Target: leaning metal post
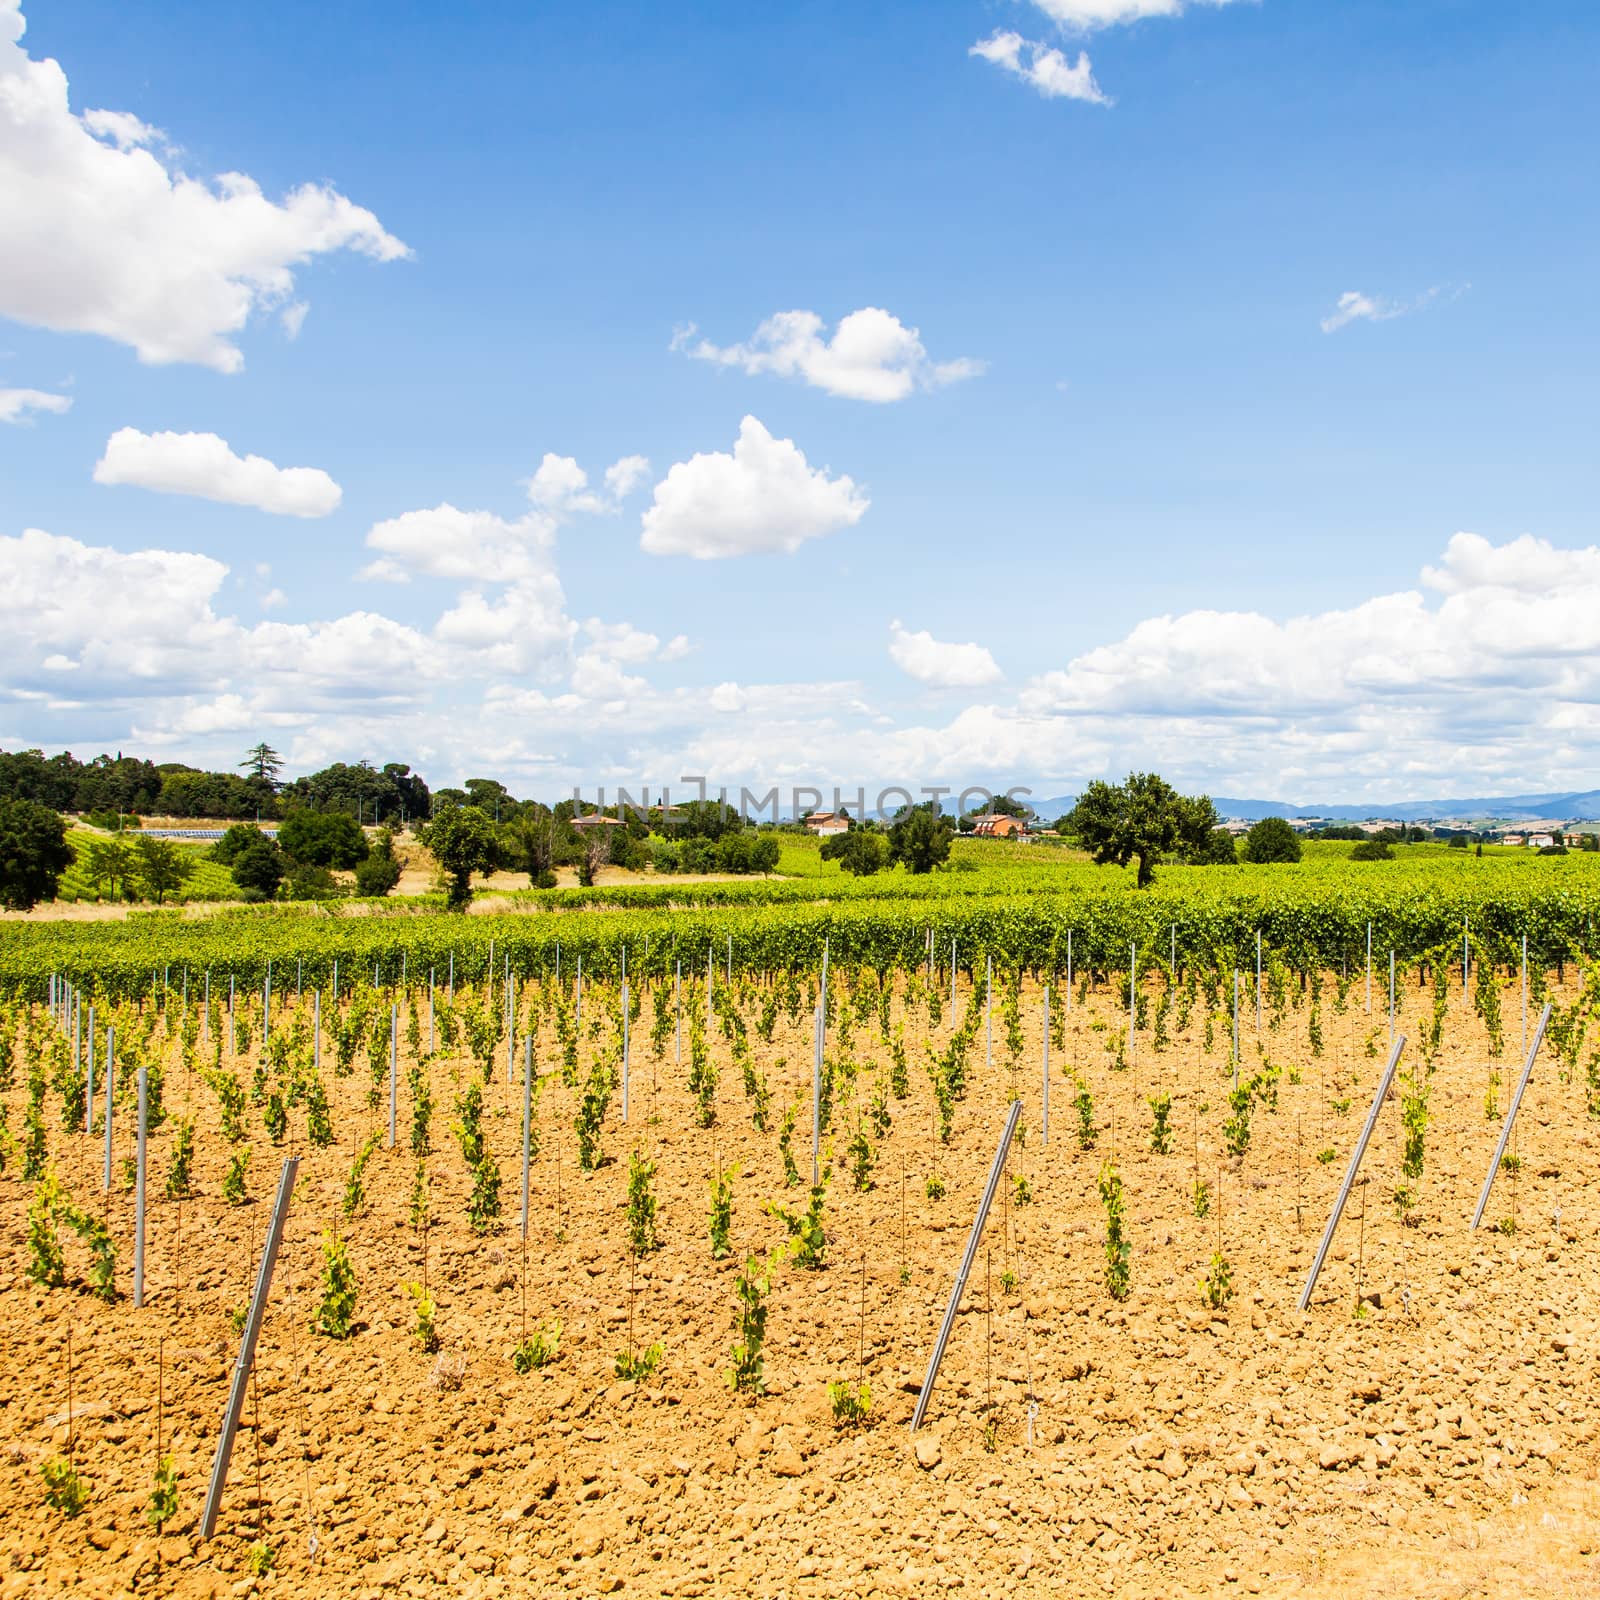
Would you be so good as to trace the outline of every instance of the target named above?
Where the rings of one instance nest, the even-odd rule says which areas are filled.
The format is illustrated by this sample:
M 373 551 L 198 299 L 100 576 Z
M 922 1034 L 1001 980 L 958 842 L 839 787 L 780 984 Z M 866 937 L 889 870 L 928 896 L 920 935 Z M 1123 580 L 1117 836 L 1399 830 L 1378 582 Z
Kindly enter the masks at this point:
M 1493 1184 L 1512 1132 L 1513 1126 L 1552 1012 L 1552 1004 L 1547 1001 L 1537 1023 L 1518 1083 L 1511 1100 L 1471 1225 L 1474 1230 L 1479 1227 L 1490 1197 Z
M 210 1539 L 214 1533 L 223 1490 L 260 1331 L 270 1291 L 272 1276 L 281 1242 L 298 1165 L 297 1156 L 284 1160 L 278 1191 L 248 1316 L 236 1363 L 200 1529 L 201 1539 Z
M 1400 1056 L 1406 1043 L 1405 1035 L 1400 1035 L 1394 1042 L 1386 1068 L 1375 1093 L 1363 1130 L 1353 1151 L 1348 1169 L 1334 1204 L 1308 1278 L 1297 1303 L 1299 1310 L 1306 1309 L 1364 1155 L 1375 1128 L 1377 1120 L 1394 1078 Z
M 1001 1180 L 1008 1150 L 1022 1110 L 1022 1101 L 1012 1102 L 985 1188 L 932 1353 L 926 1377 L 921 1388 L 909 1431 L 913 1433 L 923 1422 L 932 1391 L 990 1209 Z

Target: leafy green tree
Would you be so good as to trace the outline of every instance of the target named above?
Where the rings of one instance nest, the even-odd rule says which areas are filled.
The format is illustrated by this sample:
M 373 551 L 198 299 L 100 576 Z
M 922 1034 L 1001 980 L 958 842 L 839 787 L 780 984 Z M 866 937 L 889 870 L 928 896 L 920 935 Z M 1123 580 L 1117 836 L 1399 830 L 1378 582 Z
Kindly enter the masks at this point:
M 1393 852 L 1389 841 L 1380 836 L 1366 839 L 1356 844 L 1350 853 L 1349 859 L 1353 861 L 1393 860 Z
M 275 842 L 255 829 L 255 837 L 245 842 L 233 857 L 231 870 L 234 881 L 252 899 L 268 900 L 275 896 L 287 869 L 283 854 Z
M 401 865 L 395 853 L 393 831 L 386 827 L 380 831 L 368 855 L 355 869 L 357 891 L 361 896 L 374 897 L 387 895 L 400 881 Z
M 428 818 L 431 810 L 431 797 L 427 784 L 403 763 L 387 763 L 379 770 L 364 760 L 353 765 L 338 763 L 297 779 L 282 788 L 282 798 L 291 805 L 319 811 L 351 811 L 360 822 L 386 820 L 397 823 Z
M 823 860 L 838 860 L 843 871 L 852 875 L 866 876 L 875 874 L 884 866 L 887 854 L 884 838 L 878 832 L 865 828 L 854 828 L 846 832 L 830 836 L 821 844 L 820 855 Z
M 1005 794 L 997 794 L 986 804 L 980 804 L 971 808 L 967 815 L 974 818 L 985 815 L 1004 815 L 1026 821 L 1034 815 L 1031 808 Z
M 451 910 L 463 910 L 471 903 L 471 874 L 491 869 L 495 858 L 495 839 L 492 821 L 476 807 L 460 805 L 444 807 L 419 833 L 420 840 L 432 853 L 449 880 L 448 905 Z
M 75 858 L 73 847 L 66 842 L 66 825 L 62 818 L 47 806 L 26 799 L 0 799 L 0 907 L 28 911 L 42 900 L 53 900 L 57 895 L 60 877 Z
M 98 894 L 107 894 L 113 901 L 124 897 L 130 880 L 136 876 L 136 864 L 132 851 L 118 840 L 94 840 L 89 841 L 86 865 L 86 875 Z
M 1286 819 L 1279 817 L 1266 817 L 1256 822 L 1246 834 L 1243 855 L 1246 861 L 1255 864 L 1297 863 L 1302 858 L 1302 841 Z
M 270 791 L 265 790 L 256 779 L 242 777 L 235 773 L 209 773 L 190 768 L 164 765 L 160 769 L 164 776 L 156 807 L 160 814 L 168 816 L 222 818 L 247 816 L 259 810 L 269 815 L 276 814 L 276 804 Z
M 257 825 L 246 823 L 236 823 L 229 827 L 209 852 L 211 860 L 231 868 L 241 853 L 255 842 L 266 840 L 266 836 Z
M 1211 829 L 1198 851 L 1191 856 L 1192 863 L 1200 865 L 1237 865 L 1238 855 L 1233 836 L 1224 828 Z
M 162 903 L 166 895 L 178 891 L 193 873 L 194 863 L 189 855 L 169 840 L 141 836 L 134 841 L 134 848 L 137 858 L 137 875 L 144 893 L 158 904 Z
M 310 865 L 346 869 L 353 868 L 366 858 L 369 849 L 365 836 L 355 818 L 348 813 L 340 811 L 317 812 L 308 810 L 294 810 L 285 820 L 278 833 L 278 845 L 288 856 Z
M 470 777 L 465 784 L 467 803 L 477 807 L 495 820 L 510 814 L 517 804 L 514 798 L 498 780 Z
M 927 874 L 949 859 L 953 829 L 948 818 L 937 811 L 935 803 L 930 801 L 921 805 L 905 808 L 897 814 L 888 834 L 888 860 L 891 865 L 900 864 L 911 874 Z
M 287 868 L 283 892 L 287 899 L 300 901 L 332 898 L 342 893 L 341 887 L 327 867 L 289 857 L 284 860 Z
M 1124 785 L 1112 785 L 1097 779 L 1085 788 L 1072 812 L 1072 832 L 1099 865 L 1137 863 L 1137 886 L 1142 889 L 1153 882 L 1155 865 L 1178 849 L 1198 850 L 1220 822 L 1209 797 L 1182 797 L 1156 773 L 1130 774 Z
M 778 839 L 772 834 L 750 830 L 741 832 L 725 832 L 715 843 L 715 864 L 718 870 L 736 873 L 769 873 L 776 867 L 779 853 Z

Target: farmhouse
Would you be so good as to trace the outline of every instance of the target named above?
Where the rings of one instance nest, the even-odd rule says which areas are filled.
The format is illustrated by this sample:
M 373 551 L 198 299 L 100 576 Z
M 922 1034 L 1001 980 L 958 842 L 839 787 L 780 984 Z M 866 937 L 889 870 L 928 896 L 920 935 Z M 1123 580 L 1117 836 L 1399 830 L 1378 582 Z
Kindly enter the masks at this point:
M 814 812 L 802 820 L 807 830 L 815 836 L 825 837 L 847 832 L 850 825 L 848 817 L 841 813 L 827 812 Z
M 626 826 L 622 821 L 596 813 L 575 816 L 570 819 L 570 825 L 581 832 L 586 832 Z
M 1010 815 L 990 813 L 974 819 L 973 835 L 980 837 L 1009 838 L 1020 838 L 1025 836 L 1026 828 L 1023 820 Z

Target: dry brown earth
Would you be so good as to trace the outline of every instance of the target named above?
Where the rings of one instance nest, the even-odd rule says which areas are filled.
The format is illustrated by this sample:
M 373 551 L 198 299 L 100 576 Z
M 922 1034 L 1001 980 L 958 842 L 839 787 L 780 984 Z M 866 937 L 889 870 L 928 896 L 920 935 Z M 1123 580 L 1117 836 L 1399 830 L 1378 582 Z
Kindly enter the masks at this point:
M 423 1273 L 422 1245 L 407 1224 L 409 1103 L 401 1090 L 400 1149 L 373 1158 L 367 1207 L 346 1229 L 360 1283 L 359 1332 L 343 1343 L 310 1334 L 321 1252 L 355 1146 L 380 1120 L 364 1106 L 366 1064 L 337 1085 L 335 1149 L 299 1152 L 302 1172 L 217 1540 L 197 1548 L 194 1534 L 236 1344 L 226 1313 L 243 1302 L 279 1159 L 251 1109 L 254 1205 L 227 1207 L 218 1194 L 224 1154 L 210 1090 L 174 1064 L 167 1102 L 200 1117 L 199 1195 L 152 1205 L 149 1306 L 101 1306 L 78 1283 L 44 1292 L 25 1280 L 27 1191 L 12 1164 L 0 1184 L 0 1597 L 58 1594 L 519 1594 L 778 1595 L 1563 1595 L 1597 1594 L 1596 1145 L 1581 1086 L 1540 1061 L 1516 1137 L 1521 1172 L 1499 1182 L 1489 1218 L 1517 1216 L 1512 1234 L 1465 1227 L 1497 1134 L 1483 1107 L 1491 1066 L 1478 1020 L 1455 1008 L 1436 1072 L 1418 1226 L 1398 1222 L 1399 1102 L 1391 1102 L 1310 1310 L 1294 1310 L 1321 1224 L 1382 1064 L 1383 1019 L 1324 1010 L 1325 1054 L 1311 1057 L 1304 1011 L 1261 1040 L 1285 1069 L 1275 1112 L 1258 1106 L 1243 1161 L 1220 1154 L 1229 1079 L 1223 1045 L 1203 1051 L 1198 1028 L 1116 1072 L 1093 1020 L 1117 1021 L 1109 994 L 1075 1011 L 1052 1077 L 1050 1143 L 1040 1137 L 1038 994 L 1027 992 L 1022 1063 L 1010 1069 L 997 1004 L 993 1066 L 985 1071 L 983 1033 L 949 1150 L 936 1145 L 920 1015 L 907 1021 L 912 1090 L 878 1149 L 873 1190 L 850 1192 L 843 1149 L 890 1055 L 873 1021 L 854 1032 L 859 1077 L 835 1124 L 826 1271 L 779 1267 L 770 1306 L 766 1396 L 737 1399 L 727 1388 L 736 1266 L 712 1261 L 705 1227 L 713 1162 L 737 1162 L 735 1238 L 762 1249 L 780 1240 L 763 1200 L 800 1205 L 804 1191 L 785 1188 L 774 1134 L 758 1135 L 721 1037 L 717 1126 L 700 1130 L 672 1046 L 652 1060 L 648 1001 L 633 1034 L 628 1127 L 612 1099 L 600 1172 L 574 1170 L 573 1095 L 553 1076 L 543 1088 L 527 1260 L 517 1231 L 520 1094 L 497 1064 L 485 1128 L 504 1175 L 505 1227 L 482 1241 L 465 1226 L 466 1171 L 447 1129 L 466 1060 L 436 1062 L 430 1283 L 438 1297 L 442 1362 L 415 1348 L 403 1282 Z M 1009 1165 L 1033 1199 L 997 1206 L 934 1396 L 927 1430 L 910 1440 L 905 1427 L 1011 1091 L 1024 1097 L 1028 1138 Z M 1120 1305 L 1106 1295 L 1096 1171 L 1114 1151 L 1129 1193 L 1133 1293 Z M 624 1208 L 629 1151 L 636 1145 L 657 1160 L 662 1246 L 630 1275 Z M 158 1541 L 142 1520 L 155 1454 L 157 1351 L 164 1347 L 166 1429 L 181 1478 L 180 1517 Z M 43 1507 L 40 1459 L 65 1448 L 70 1333 L 76 1457 L 93 1488 L 89 1510 L 69 1521 Z M 804 1016 L 754 1052 L 778 1109 L 809 1092 L 810 1020 Z M 100 1198 L 98 1146 L 56 1130 L 50 1132 L 63 1181 L 129 1238 L 131 1197 Z M 561 1320 L 561 1357 L 541 1373 L 517 1376 L 507 1358 L 524 1324 Z M 859 1369 L 873 1388 L 870 1426 L 836 1429 L 823 1387 Z M 1208 1313 L 1198 1290 L 1220 1234 L 1237 1293 L 1224 1314 Z M 644 1386 L 614 1380 L 631 1339 L 666 1344 L 662 1371 Z M 1147 1096 L 1172 1094 L 1173 1153 L 1150 1153 Z M 1093 1092 L 1097 1148 L 1077 1148 L 1074 1069 Z M 275 1575 L 252 1581 L 244 1557 L 258 1530 L 278 1555 Z M 151 1139 L 157 1193 L 169 1162 L 170 1126 Z M 1195 1177 L 1212 1184 L 1212 1214 L 1193 1215 Z M 809 1166 L 808 1110 L 801 1110 L 796 1155 Z M 539 1061 L 550 1072 L 558 1057 L 546 1024 Z M 21 1128 L 21 1082 L 8 1097 L 11 1129 Z M 938 1203 L 922 1192 L 935 1171 L 949 1190 Z

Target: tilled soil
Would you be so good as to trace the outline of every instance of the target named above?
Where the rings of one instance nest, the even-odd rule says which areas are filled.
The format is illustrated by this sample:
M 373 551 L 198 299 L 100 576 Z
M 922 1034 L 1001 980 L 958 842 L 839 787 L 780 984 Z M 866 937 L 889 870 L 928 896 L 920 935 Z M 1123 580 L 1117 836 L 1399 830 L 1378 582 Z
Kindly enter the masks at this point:
M 360 1286 L 353 1337 L 312 1334 L 323 1257 L 356 1146 L 388 1116 L 366 1105 L 366 1061 L 335 1087 L 335 1147 L 308 1149 L 300 1110 L 280 1150 L 250 1108 L 252 1204 L 228 1206 L 219 1195 L 225 1154 L 212 1092 L 171 1058 L 167 1106 L 198 1116 L 197 1194 L 182 1203 L 151 1199 L 145 1308 L 131 1306 L 131 1194 L 101 1195 L 102 1141 L 50 1128 L 55 1168 L 75 1199 L 107 1214 L 120 1249 L 116 1305 L 89 1296 L 81 1247 L 67 1240 L 69 1286 L 43 1291 L 26 1279 L 28 1197 L 14 1158 L 0 1183 L 0 1600 L 25 1594 L 413 1594 L 440 1584 L 462 1594 L 905 1595 L 955 1590 L 1118 1595 L 1600 1593 L 1595 1541 L 1595 1146 L 1583 1086 L 1542 1055 L 1481 1231 L 1467 1227 L 1500 1126 L 1485 1113 L 1493 1066 L 1501 1114 L 1520 1065 L 1518 1017 L 1498 1063 L 1456 993 L 1432 1081 L 1425 1164 L 1409 1226 L 1398 1218 L 1401 1094 L 1390 1099 L 1307 1312 L 1295 1305 L 1388 1050 L 1387 1017 L 1323 1003 L 1323 1055 L 1312 1056 L 1305 1009 L 1241 1030 L 1245 1074 L 1279 1063 L 1276 1110 L 1258 1102 L 1242 1159 L 1223 1153 L 1231 1075 L 1225 1024 L 1205 1049 L 1199 1014 L 1158 1053 L 1147 1027 L 1128 1066 L 1112 1065 L 1121 1003 L 1105 990 L 1073 1008 L 1051 1060 L 1049 1143 L 1042 1127 L 1040 994 L 1027 988 L 1015 1066 L 996 1000 L 991 1065 L 980 1027 L 949 1148 L 938 1145 L 923 1040 L 943 1049 L 950 1027 L 905 1015 L 910 1091 L 875 1147 L 871 1190 L 852 1189 L 847 1146 L 891 1060 L 875 1019 L 857 1024 L 848 1052 L 859 1066 L 826 1136 L 828 1266 L 808 1273 L 786 1259 L 772 1275 L 763 1396 L 729 1391 L 739 1261 L 711 1259 L 708 1175 L 735 1163 L 735 1257 L 779 1245 L 786 1232 L 762 1202 L 803 1210 L 805 1187 L 785 1187 L 776 1130 L 784 1106 L 799 1102 L 793 1155 L 809 1181 L 811 1021 L 784 1019 L 753 1055 L 772 1092 L 772 1131 L 760 1135 L 720 1031 L 716 1125 L 700 1129 L 671 1037 L 655 1059 L 647 1003 L 631 1037 L 629 1124 L 611 1098 L 600 1171 L 576 1171 L 573 1106 L 546 1026 L 526 1252 L 519 1227 L 521 1083 L 509 1084 L 501 1044 L 484 1124 L 504 1179 L 499 1231 L 475 1237 L 464 1214 L 469 1177 L 449 1128 L 467 1059 L 436 1060 L 427 1269 L 443 1350 L 419 1350 L 404 1282 L 424 1277 L 424 1243 L 407 1222 L 414 1167 L 402 1061 L 397 1148 L 371 1157 L 363 1210 L 342 1222 Z M 198 1523 L 238 1342 L 227 1313 L 246 1303 L 281 1157 L 294 1152 L 301 1169 L 215 1540 L 198 1543 Z M 921 1432 L 906 1429 L 1012 1094 L 1025 1113 Z M 1132 1287 L 1121 1303 L 1109 1297 L 1098 1173 L 1111 1156 L 1125 1182 Z M 632 1149 L 655 1159 L 660 1249 L 632 1262 L 625 1205 Z M 70 1519 L 45 1506 L 40 1461 L 69 1451 L 91 1486 L 87 1510 Z M 162 1438 L 179 1471 L 179 1513 L 158 1538 L 143 1516 L 156 1458 L 159 1383 Z M 560 1321 L 558 1359 L 522 1376 L 508 1358 L 524 1332 Z M 865 1426 L 835 1426 L 825 1384 L 865 1378 L 872 1394 Z M 646 1383 L 617 1381 L 615 1356 L 661 1341 L 665 1359 Z M 1169 1153 L 1152 1152 L 1150 1095 L 1171 1094 Z M 1199 1287 L 1221 1251 L 1234 1296 L 1212 1311 Z M 151 1137 L 151 1195 L 162 1191 L 172 1123 Z M 1093 1149 L 1080 1149 L 1079 1081 L 1092 1096 Z M 272 1575 L 253 1578 L 246 1559 L 257 1540 L 275 1553 Z M 1410 989 L 1399 1027 L 1416 1034 L 1426 996 Z M 600 1005 L 585 996 L 585 1071 Z M 119 1117 L 118 1160 L 131 1146 L 131 1117 Z M 1195 1182 L 1209 1185 L 1209 1214 L 1195 1216 Z M 9 1126 L 21 1128 L 20 1071 Z

